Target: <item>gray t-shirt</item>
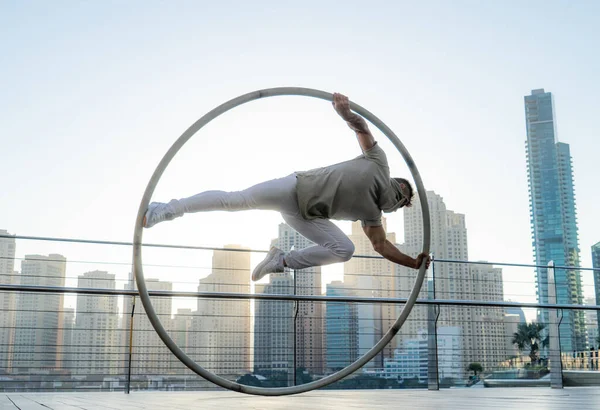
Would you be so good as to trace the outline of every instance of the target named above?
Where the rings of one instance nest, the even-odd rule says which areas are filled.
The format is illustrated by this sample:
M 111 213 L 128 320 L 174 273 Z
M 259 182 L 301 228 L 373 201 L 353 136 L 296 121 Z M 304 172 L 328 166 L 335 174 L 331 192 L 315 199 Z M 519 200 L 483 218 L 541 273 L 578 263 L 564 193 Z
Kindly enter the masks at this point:
M 364 151 L 363 155 L 351 160 L 325 167 L 297 173 L 297 194 L 300 211 L 302 216 L 307 219 L 314 219 L 321 218 L 352 221 L 361 220 L 363 226 L 380 226 L 382 211 L 391 212 L 399 208 L 402 196 L 398 182 L 390 178 L 389 168 L 386 156 L 382 148 L 376 143 L 371 149 Z

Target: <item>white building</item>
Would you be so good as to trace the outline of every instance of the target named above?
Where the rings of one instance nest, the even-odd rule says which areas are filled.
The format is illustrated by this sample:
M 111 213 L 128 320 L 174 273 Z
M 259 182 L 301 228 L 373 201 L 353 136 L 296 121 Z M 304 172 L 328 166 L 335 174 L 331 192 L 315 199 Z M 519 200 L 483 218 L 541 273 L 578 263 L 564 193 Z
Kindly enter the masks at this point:
M 43 370 L 55 370 L 62 367 L 62 348 L 61 344 L 63 325 L 63 294 L 41 294 L 20 292 L 16 299 L 16 309 L 19 313 L 16 317 L 16 327 L 14 335 L 14 355 L 13 370 L 21 373 L 36 372 Z M 66 257 L 56 254 L 44 255 L 26 255 L 21 264 L 20 282 L 24 285 L 30 285 L 64 287 L 66 266 Z
M 71 350 L 76 361 L 71 366 L 71 373 L 85 375 L 100 375 L 105 376 L 117 374 L 124 349 L 119 347 L 118 312 L 117 297 L 106 295 L 90 295 L 78 294 L 77 298 L 76 317 L 72 340 L 75 348 Z M 86 288 L 116 289 L 115 275 L 104 271 L 91 271 L 78 276 L 78 288 Z
M 467 377 L 466 367 L 469 363 L 476 362 L 482 363 L 486 369 L 492 368 L 499 362 L 505 359 L 506 344 L 505 339 L 504 314 L 503 309 L 443 306 L 438 321 L 438 327 L 459 327 L 462 347 L 460 362 L 466 364 L 460 370 L 463 379 Z M 489 265 L 471 265 L 463 263 L 435 263 L 429 274 L 435 274 L 435 298 L 443 299 L 503 301 L 502 271 Z M 465 215 L 448 210 L 441 196 L 432 191 L 428 191 L 427 196 L 431 220 L 431 245 L 430 250 L 436 259 L 468 261 L 468 246 L 466 220 Z M 402 251 L 414 257 L 421 252 L 423 233 L 422 213 L 419 198 L 415 197 L 413 207 L 404 209 L 404 244 L 399 246 Z M 427 307 L 416 306 L 413 310 L 410 318 L 400 330 L 401 339 L 411 339 L 423 329 L 427 329 Z M 399 297 L 407 297 L 413 286 L 418 270 L 398 266 L 399 278 Z M 420 297 L 427 297 L 425 286 L 423 286 Z M 441 362 L 446 360 L 439 352 L 438 357 Z M 449 363 L 458 363 L 453 358 Z
M 379 254 L 375 252 L 369 238 L 365 235 L 360 221 L 352 222 L 352 231 L 349 237 L 355 247 L 355 255 L 366 256 L 372 256 L 376 258 L 368 258 L 354 257 L 344 264 L 344 283 L 355 290 L 356 296 L 385 298 L 396 296 L 399 284 L 395 264 L 382 258 Z M 359 340 L 359 355 L 363 355 L 379 341 L 396 320 L 398 315 L 398 309 L 396 305 L 390 304 L 374 304 L 358 304 Z M 381 368 L 383 364 L 383 359 L 392 357 L 396 346 L 394 341 L 385 348 L 383 352 L 366 365 L 366 368 Z M 387 239 L 392 243 L 396 243 L 396 233 L 387 233 Z M 382 218 L 383 225 L 387 232 L 386 219 Z
M 585 320 L 587 332 L 588 340 L 588 345 L 590 348 L 593 347 L 598 351 L 600 345 L 598 341 L 599 332 L 598 325 L 598 311 L 592 310 L 585 310 Z M 586 298 L 585 303 L 587 305 L 596 305 L 596 297 L 589 297 L 591 298 Z
M 256 300 L 254 318 L 254 371 L 265 374 L 284 371 L 293 376 L 294 345 L 296 352 L 296 366 L 305 368 L 312 373 L 321 374 L 324 369 L 325 360 L 324 349 L 324 320 L 325 304 L 318 302 L 303 302 L 299 304 L 296 322 L 296 329 L 294 329 L 294 301 L 276 301 Z M 321 268 L 315 267 L 295 271 L 296 276 L 296 294 L 301 295 L 322 295 Z M 270 274 L 268 284 L 256 284 L 255 293 L 280 294 L 294 294 L 294 279 L 292 270 L 286 269 L 284 273 Z M 282 223 L 279 227 L 278 237 L 271 243 L 285 252 L 293 249 L 300 250 L 314 245 L 314 243 L 305 238 L 286 224 Z M 294 344 L 294 332 L 296 337 Z
M 294 330 L 293 325 L 294 305 L 293 301 L 265 300 L 255 300 L 254 340 L 254 372 L 267 376 L 273 372 L 285 372 L 292 378 L 291 369 L 293 369 L 294 343 Z M 255 294 L 288 294 L 293 287 L 293 279 L 288 271 L 283 273 L 269 274 L 269 283 L 255 285 Z
M 297 366 L 302 367 L 315 374 L 321 374 L 324 369 L 325 358 L 324 351 L 325 339 L 323 335 L 324 331 L 324 320 L 325 304 L 321 302 L 301 302 L 298 307 L 298 312 L 296 320 L 296 338 Z M 296 276 L 296 295 L 322 295 L 322 284 L 321 267 L 313 267 L 295 271 Z M 299 250 L 316 245 L 301 235 L 285 223 L 281 223 L 278 228 L 278 238 L 273 241 L 272 245 L 276 246 L 286 252 L 292 249 Z M 288 293 L 292 293 L 292 289 L 288 289 Z
M 171 367 L 172 354 L 164 344 L 156 332 L 148 319 L 142 304 L 138 299 L 135 309 L 133 327 L 132 374 L 147 375 L 164 375 L 168 374 Z M 166 331 L 170 332 L 172 328 L 172 297 L 160 297 L 152 296 L 151 300 L 155 311 Z M 151 291 L 172 291 L 172 283 L 155 279 L 147 278 L 146 281 L 147 289 Z M 131 312 L 131 298 L 125 298 L 123 312 Z M 129 335 L 126 331 L 122 333 Z
M 462 327 L 456 326 L 443 326 L 438 328 L 437 333 L 438 355 L 438 373 L 440 381 L 445 378 L 461 379 L 464 375 L 464 371 L 468 365 L 464 360 L 465 355 L 463 353 L 464 347 L 463 343 L 464 339 L 462 335 Z
M 15 320 L 15 309 L 16 293 L 12 292 L 0 292 L 0 309 L 2 313 L 0 316 L 0 373 L 5 372 L 10 372 L 12 367 L 13 343 Z M 0 284 L 16 284 L 18 278 L 14 271 L 14 261 L 16 249 L 16 243 L 14 238 L 0 238 Z M 0 230 L 0 234 L 5 235 L 10 234 L 5 230 Z
M 192 323 L 193 332 L 192 337 L 193 350 L 196 360 L 204 367 L 210 371 L 229 379 L 235 379 L 246 373 L 252 369 L 252 360 L 250 347 L 251 333 L 251 316 L 249 300 L 218 299 L 198 298 L 197 305 L 197 311 Z M 226 248 L 241 250 L 239 251 L 213 251 L 212 273 L 199 281 L 198 292 L 250 293 L 250 252 L 245 248 L 235 245 L 226 245 Z
M 72 373 L 77 366 L 77 361 L 75 353 L 78 346 L 74 346 L 75 310 L 74 308 L 66 308 L 65 306 L 63 317 L 63 328 L 61 345 L 63 349 L 62 358 L 62 369 Z
M 428 375 L 428 340 L 426 332 L 422 332 L 418 338 L 404 340 L 401 347 L 395 350 L 393 358 L 388 358 L 384 359 L 384 378 L 395 379 L 400 381 L 417 377 L 420 382 L 426 382 Z
M 472 307 L 472 323 L 471 330 L 473 337 L 471 348 L 473 352 L 468 364 L 472 362 L 479 362 L 486 372 L 491 371 L 501 362 L 513 355 L 514 350 L 507 346 L 505 314 L 505 308 Z M 493 302 L 499 302 L 504 300 L 502 269 L 486 264 L 473 264 L 469 266 L 470 281 L 472 285 L 472 299 Z

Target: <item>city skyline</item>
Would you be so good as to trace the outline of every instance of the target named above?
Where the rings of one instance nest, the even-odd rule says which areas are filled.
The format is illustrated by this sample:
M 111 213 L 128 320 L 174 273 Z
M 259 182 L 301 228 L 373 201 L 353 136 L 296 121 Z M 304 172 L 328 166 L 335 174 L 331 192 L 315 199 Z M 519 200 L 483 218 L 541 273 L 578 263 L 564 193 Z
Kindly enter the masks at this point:
M 127 327 L 126 315 L 118 316 L 117 297 L 77 295 L 77 309 L 55 307 L 58 297 L 27 298 L 18 293 L 15 312 L 26 308 L 26 314 L 19 316 L 14 337 L 16 355 L 8 360 L 7 369 L 21 375 L 34 374 L 38 371 L 72 372 L 73 376 L 114 377 L 115 386 L 126 365 Z M 196 311 L 179 308 L 174 315 L 170 298 L 153 298 L 156 310 L 166 328 L 183 348 L 190 351 L 194 359 L 215 373 L 234 378 L 253 370 L 262 375 L 266 369 L 252 366 L 256 352 L 250 353 L 250 313 L 248 300 L 240 303 L 248 306 L 240 311 L 235 302 L 200 300 Z M 453 308 L 446 308 L 438 324 L 438 364 L 442 377 L 466 378 L 464 366 L 476 360 L 488 369 L 494 369 L 511 356 L 514 348 L 509 341 L 523 313 L 518 311 L 506 316 L 503 309 L 476 307 L 466 311 L 453 313 Z M 301 326 L 310 331 L 298 333 L 296 347 L 301 352 L 296 365 L 315 375 L 333 371 L 365 352 L 358 352 L 361 333 L 372 334 L 380 325 L 360 330 L 358 322 L 369 318 L 348 304 L 332 304 L 321 311 L 320 328 Z M 171 355 L 152 329 L 140 306 L 136 311 L 133 324 L 135 330 L 133 338 L 135 374 L 154 373 L 186 377 L 190 373 Z M 409 324 L 401 329 L 401 334 L 409 336 L 396 339 L 382 360 L 364 368 L 363 373 L 386 378 L 418 376 L 423 383 L 424 344 L 415 338 L 427 330 Z M 454 278 L 452 270 L 438 269 L 436 282 L 440 295 L 446 293 L 445 297 L 459 299 L 503 300 L 502 270 L 489 265 L 475 264 L 468 267 L 468 279 L 461 288 L 448 287 L 447 278 Z M 217 250 L 213 252 L 213 273 L 200 281 L 199 291 L 244 291 L 249 286 L 249 253 L 234 245 L 228 245 L 233 251 L 228 252 Z M 446 227 L 435 231 L 432 241 L 447 244 L 435 250 L 439 255 L 462 254 L 468 246 L 464 215 L 446 209 L 442 199 L 433 192 L 428 192 L 434 219 L 446 220 Z M 285 308 L 279 313 L 271 308 L 265 311 L 271 318 L 282 317 L 255 330 L 255 344 L 262 332 L 268 339 L 277 340 L 281 336 L 281 346 L 261 349 L 282 354 L 274 370 L 289 371 L 292 361 L 289 350 L 291 341 L 285 330 L 285 322 L 292 318 L 291 302 L 266 302 L 270 305 L 277 303 Z M 29 255 L 22 264 L 24 274 L 19 282 L 32 284 L 59 283 L 64 280 L 66 257 L 58 254 L 44 255 Z M 115 289 L 115 275 L 104 271 L 94 270 L 78 275 L 78 287 Z M 286 248 L 311 244 L 286 225 L 280 224 L 280 236 L 272 243 Z M 411 216 L 407 216 L 408 226 L 404 247 L 417 242 L 420 234 L 419 207 L 416 203 Z M 363 289 L 340 282 L 327 284 L 327 295 L 355 295 Z M 274 284 L 281 280 L 272 293 L 287 293 L 294 282 L 288 273 L 275 275 L 269 282 Z M 344 340 L 356 344 L 356 352 L 346 356 L 334 355 L 328 348 L 336 349 Z M 4 238 L 0 243 L 2 260 L 11 260 L 5 256 L 15 252 L 14 240 Z M 47 351 L 42 343 L 34 343 L 41 351 L 21 351 L 31 337 L 39 341 L 55 340 Z M 397 268 L 393 273 L 382 265 L 374 271 L 399 276 L 392 283 L 399 286 L 407 275 Z M 171 290 L 172 283 L 148 278 L 148 289 Z M 385 295 L 385 281 L 373 285 L 375 297 Z M 348 269 L 349 281 L 361 276 L 361 267 Z M 596 315 L 586 315 L 586 324 L 590 330 L 595 329 Z M 373 320 L 384 322 L 385 313 L 372 311 Z M 312 290 L 314 282 L 300 278 L 299 283 Z M 314 317 L 315 311 L 308 302 L 304 314 Z M 125 298 L 123 312 L 131 311 L 130 298 Z M 315 344 L 311 335 L 319 334 L 324 340 Z M 595 331 L 589 335 L 590 347 L 594 346 Z M 247 337 L 244 344 L 235 334 L 241 332 Z M 373 270 L 372 262 L 360 265 L 365 269 Z M 410 317 L 412 321 L 423 319 L 417 314 Z M 373 260 L 379 264 L 388 262 Z
M 132 241 L 141 201 L 164 202 L 212 190 L 237 191 L 286 175 L 348 161 L 361 155 L 364 139 L 338 115 L 329 100 L 302 96 L 261 97 L 216 116 L 192 136 L 185 131 L 213 109 L 249 92 L 280 87 L 299 87 L 344 94 L 389 127 L 409 153 L 406 159 L 394 142 L 369 122 L 375 142 L 385 151 L 391 177 L 415 181 L 411 174 L 417 167 L 422 187 L 409 206 L 381 216 L 387 240 L 408 256 L 418 256 L 425 235 L 421 201 L 427 201 L 431 218 L 430 266 L 413 309 L 399 329 L 393 327 L 405 305 L 398 302 L 412 291 L 418 270 L 390 262 L 377 253 L 360 221 L 333 221 L 355 246 L 354 257 L 342 263 L 270 274 L 255 283 L 250 276 L 272 245 L 290 251 L 315 245 L 286 224 L 281 214 L 269 210 L 196 212 L 142 230 L 143 273 L 147 289 L 174 292 L 173 296 L 151 296 L 151 303 L 165 331 L 193 362 L 214 374 L 240 384 L 268 388 L 298 385 L 326 377 L 362 357 L 391 329 L 398 333 L 362 368 L 313 397 L 313 408 L 337 402 L 353 407 L 369 400 L 362 392 L 340 396 L 341 389 L 374 389 L 378 400 L 390 389 L 458 387 L 463 399 L 468 388 L 532 384 L 558 388 L 600 384 L 600 314 L 585 305 L 600 305 L 600 191 L 598 187 L 600 64 L 598 49 L 600 1 L 543 0 L 488 2 L 470 0 L 301 2 L 231 0 L 227 2 L 76 2 L 61 0 L 53 2 L 1 2 L 0 127 L 0 283 L 6 290 L 0 292 L 0 390 L 15 407 L 94 404 L 123 406 L 124 400 L 86 392 L 163 390 L 175 405 L 170 391 L 192 391 L 223 408 L 236 399 L 222 401 L 217 387 L 177 358 L 150 322 L 136 289 L 141 267 L 132 264 Z M 545 397 L 487 389 L 496 401 L 562 404 L 595 401 L 584 391 Z M 539 309 L 523 305 L 548 302 L 554 295 L 557 303 L 583 306 Z M 424 402 L 462 406 L 443 393 Z M 140 403 L 158 406 L 162 399 L 143 393 Z M 85 398 L 62 400 L 56 393 L 70 391 Z M 405 390 L 390 406 L 401 404 L 405 394 L 420 400 L 420 395 Z M 234 292 L 250 296 L 200 294 L 194 292 Z M 272 295 L 295 293 L 296 300 L 282 300 Z M 575 269 L 546 269 L 549 261 Z M 144 195 L 148 183 L 156 184 L 150 199 Z M 163 159 L 178 149 L 167 165 Z

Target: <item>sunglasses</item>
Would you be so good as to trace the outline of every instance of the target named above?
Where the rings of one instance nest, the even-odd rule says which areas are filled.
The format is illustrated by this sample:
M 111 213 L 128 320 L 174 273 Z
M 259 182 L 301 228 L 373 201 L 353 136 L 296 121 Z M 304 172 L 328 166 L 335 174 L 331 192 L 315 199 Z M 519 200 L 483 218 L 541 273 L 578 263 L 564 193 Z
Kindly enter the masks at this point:
M 412 206 L 411 199 L 411 194 L 410 190 L 405 184 L 401 184 L 400 189 L 401 192 L 403 196 L 402 200 L 400 202 L 400 207 L 410 207 Z

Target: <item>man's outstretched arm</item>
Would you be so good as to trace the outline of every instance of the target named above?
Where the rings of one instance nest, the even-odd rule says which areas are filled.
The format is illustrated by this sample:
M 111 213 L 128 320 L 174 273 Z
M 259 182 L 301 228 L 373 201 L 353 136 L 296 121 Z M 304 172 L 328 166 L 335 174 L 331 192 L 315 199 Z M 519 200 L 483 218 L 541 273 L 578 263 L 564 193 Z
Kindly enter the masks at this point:
M 365 226 L 363 229 L 365 233 L 370 240 L 375 251 L 391 262 L 399 264 L 410 268 L 419 269 L 424 259 L 427 260 L 427 269 L 430 264 L 430 257 L 426 254 L 419 254 L 416 259 L 409 256 L 401 252 L 396 246 L 386 239 L 386 233 L 382 226 Z
M 372 148 L 375 144 L 374 138 L 369 129 L 366 121 L 360 116 L 350 110 L 348 97 L 338 93 L 333 93 L 333 106 L 336 111 L 347 123 L 350 128 L 355 131 L 362 150 L 366 151 Z

